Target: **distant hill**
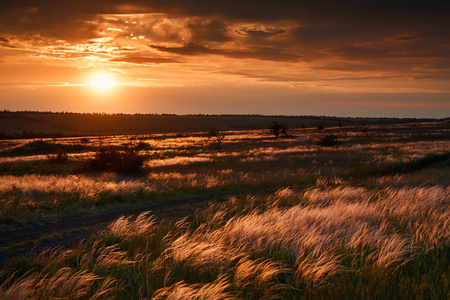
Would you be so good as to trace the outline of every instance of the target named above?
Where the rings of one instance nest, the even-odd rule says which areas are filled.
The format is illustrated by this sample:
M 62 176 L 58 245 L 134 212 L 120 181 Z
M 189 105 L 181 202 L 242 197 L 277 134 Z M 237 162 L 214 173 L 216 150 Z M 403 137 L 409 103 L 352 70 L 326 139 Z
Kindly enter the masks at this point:
M 97 135 L 128 134 L 148 134 L 153 133 L 206 131 L 211 129 L 226 130 L 265 129 L 275 122 L 285 125 L 289 128 L 309 128 L 321 125 L 326 127 L 386 124 L 409 123 L 413 122 L 436 121 L 436 119 L 410 119 L 388 118 L 348 118 L 317 116 L 274 116 L 252 115 L 178 115 L 164 114 L 160 115 L 146 114 L 93 114 L 38 112 L 18 112 L 2 111 L 0 115 L 0 139 L 17 138 L 51 137 Z

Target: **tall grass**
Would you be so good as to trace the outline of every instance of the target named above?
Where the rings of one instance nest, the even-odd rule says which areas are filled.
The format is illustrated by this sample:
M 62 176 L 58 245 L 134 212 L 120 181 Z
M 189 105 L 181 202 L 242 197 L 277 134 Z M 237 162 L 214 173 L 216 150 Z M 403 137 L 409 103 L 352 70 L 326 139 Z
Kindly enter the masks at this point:
M 448 277 L 436 278 L 434 274 L 444 274 L 450 264 L 448 253 L 450 239 L 450 188 L 442 186 L 370 189 L 339 184 L 334 187 L 321 185 L 301 191 L 286 188 L 266 197 L 242 197 L 212 206 L 208 211 L 177 221 L 159 224 L 150 214 L 143 214 L 135 219 L 121 218 L 111 224 L 107 232 L 93 237 L 85 244 L 76 249 L 27 260 L 26 264 L 35 267 L 35 271 L 21 276 L 13 275 L 14 265 L 3 276 L 7 279 L 0 289 L 3 299 L 9 299 L 20 292 L 33 297 L 46 294 L 59 296 L 69 294 L 93 297 L 176 299 L 183 297 L 194 299 L 268 298 L 275 297 L 302 298 L 317 298 L 402 297 L 403 293 L 415 298 L 431 291 L 440 297 L 447 295 Z M 429 264 L 426 268 L 419 263 L 438 259 L 440 264 Z M 417 278 L 419 269 L 426 273 L 429 279 Z M 67 287 L 61 287 L 58 283 L 68 281 Z M 394 285 L 399 291 L 389 290 Z

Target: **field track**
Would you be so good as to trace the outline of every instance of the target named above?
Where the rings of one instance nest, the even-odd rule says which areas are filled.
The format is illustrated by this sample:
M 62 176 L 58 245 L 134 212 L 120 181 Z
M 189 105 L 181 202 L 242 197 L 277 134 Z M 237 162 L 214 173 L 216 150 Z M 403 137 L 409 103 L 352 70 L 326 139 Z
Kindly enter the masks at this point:
M 215 199 L 201 200 L 192 201 L 186 200 L 181 203 L 177 203 L 165 205 L 154 205 L 142 208 L 134 209 L 129 209 L 88 216 L 69 219 L 49 224 L 34 226 L 0 233 L 0 267 L 4 265 L 11 258 L 28 254 L 35 254 L 40 253 L 45 250 L 57 247 L 71 247 L 94 234 L 107 228 L 110 223 L 116 219 L 123 216 L 128 217 L 136 216 L 147 211 L 151 211 L 153 216 L 159 220 L 166 219 L 183 217 L 195 213 L 195 211 L 206 208 Z

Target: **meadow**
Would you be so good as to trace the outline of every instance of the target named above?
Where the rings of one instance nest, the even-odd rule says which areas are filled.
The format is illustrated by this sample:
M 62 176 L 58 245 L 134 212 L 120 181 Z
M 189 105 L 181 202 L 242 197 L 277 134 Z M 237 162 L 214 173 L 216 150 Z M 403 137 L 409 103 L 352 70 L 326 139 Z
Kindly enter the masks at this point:
M 5 140 L 0 143 L 0 236 L 53 223 L 56 229 L 59 223 L 85 216 L 93 217 L 135 209 L 143 213 L 118 218 L 76 246 L 52 248 L 42 253 L 11 258 L 19 246 L 9 243 L 0 246 L 0 253 L 9 258 L 0 272 L 0 299 L 349 299 L 449 299 L 450 294 L 450 125 L 447 121 L 399 124 L 290 129 L 276 138 L 271 130 L 255 130 L 74 137 L 33 140 Z M 161 216 L 159 210 L 173 206 L 173 211 Z M 180 207 L 187 204 L 193 208 L 184 212 Z

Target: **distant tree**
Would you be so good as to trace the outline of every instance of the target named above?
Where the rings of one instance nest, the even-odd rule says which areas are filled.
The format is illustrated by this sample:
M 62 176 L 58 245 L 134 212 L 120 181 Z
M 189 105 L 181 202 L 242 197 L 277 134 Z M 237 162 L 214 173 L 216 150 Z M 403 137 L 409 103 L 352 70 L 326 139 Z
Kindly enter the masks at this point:
M 324 124 L 318 124 L 317 127 L 318 130 L 324 130 L 325 126 Z
M 281 134 L 285 134 L 287 133 L 287 129 L 286 125 L 277 123 L 278 122 L 273 122 L 273 123 L 269 128 L 271 131 L 275 136 L 275 138 L 279 138 L 277 137 Z
M 220 150 L 222 147 L 222 141 L 223 141 L 225 137 L 225 133 L 222 131 L 215 129 L 210 129 L 208 132 L 210 137 L 214 138 L 215 140 L 214 146 L 216 150 Z

